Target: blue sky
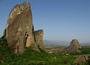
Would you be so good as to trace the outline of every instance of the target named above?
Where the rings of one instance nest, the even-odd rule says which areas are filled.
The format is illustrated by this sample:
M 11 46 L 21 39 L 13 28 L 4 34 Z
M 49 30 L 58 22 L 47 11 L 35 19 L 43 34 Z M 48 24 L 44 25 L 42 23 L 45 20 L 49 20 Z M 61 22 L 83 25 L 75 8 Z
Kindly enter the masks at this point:
M 49 40 L 64 41 L 71 41 L 73 39 L 77 39 L 81 42 L 90 42 L 90 28 L 89 30 L 90 26 L 90 0 L 0 0 L 0 36 L 2 36 L 3 32 L 4 28 L 5 29 L 8 17 L 11 10 L 16 4 L 19 4 L 25 2 L 25 1 L 30 2 L 32 11 L 33 19 L 33 25 L 34 23 L 35 30 L 42 29 L 44 30 L 44 40 Z

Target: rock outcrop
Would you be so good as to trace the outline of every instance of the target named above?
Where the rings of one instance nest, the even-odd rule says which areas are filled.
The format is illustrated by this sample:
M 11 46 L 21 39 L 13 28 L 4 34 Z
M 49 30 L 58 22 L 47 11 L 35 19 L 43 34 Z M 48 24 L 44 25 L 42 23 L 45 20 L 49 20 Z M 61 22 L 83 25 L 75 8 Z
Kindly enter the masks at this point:
M 43 30 L 39 30 L 34 32 L 35 36 L 35 43 L 36 41 L 37 45 L 41 46 L 39 47 L 42 48 L 44 51 L 45 49 L 43 41 Z
M 3 36 L 6 36 L 6 28 L 3 33 Z
M 79 44 L 78 40 L 74 39 L 73 39 L 68 47 L 64 49 L 64 51 L 69 52 L 80 52 L 79 48 L 81 48 L 80 44 Z
M 12 50 L 12 52 L 17 54 L 18 53 L 23 53 L 24 51 L 24 47 L 29 47 L 29 46 L 34 50 L 39 51 L 39 50 L 36 43 L 35 42 L 36 37 L 35 39 L 34 36 L 34 27 L 32 23 L 32 14 L 30 6 L 30 3 L 26 2 L 25 2 L 20 5 L 16 5 L 12 10 L 8 18 L 8 20 L 6 28 L 4 33 L 6 36 L 6 38 L 8 42 L 8 46 L 10 50 L 11 52 Z M 41 40 L 43 41 L 42 38 Z
M 76 65 L 79 65 L 80 62 L 86 62 L 84 63 L 88 62 L 88 61 L 90 58 L 87 56 L 82 56 L 78 57 L 74 62 Z

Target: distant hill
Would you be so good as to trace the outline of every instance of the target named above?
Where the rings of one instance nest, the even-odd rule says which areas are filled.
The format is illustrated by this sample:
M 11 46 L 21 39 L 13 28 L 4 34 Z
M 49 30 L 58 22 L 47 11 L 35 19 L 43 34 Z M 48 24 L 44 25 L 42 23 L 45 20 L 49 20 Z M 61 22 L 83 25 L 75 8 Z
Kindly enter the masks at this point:
M 81 43 L 81 46 L 90 46 L 90 42 L 86 42 L 88 43 Z
M 70 42 L 68 41 L 58 41 L 48 40 L 44 40 L 44 44 L 46 48 L 54 48 L 62 46 L 68 46 Z
M 44 44 L 46 48 L 54 48 L 64 46 L 69 46 L 70 42 L 68 41 L 58 41 L 48 40 L 44 40 Z M 80 43 L 81 46 L 90 46 L 90 45 L 89 41 L 88 43 Z

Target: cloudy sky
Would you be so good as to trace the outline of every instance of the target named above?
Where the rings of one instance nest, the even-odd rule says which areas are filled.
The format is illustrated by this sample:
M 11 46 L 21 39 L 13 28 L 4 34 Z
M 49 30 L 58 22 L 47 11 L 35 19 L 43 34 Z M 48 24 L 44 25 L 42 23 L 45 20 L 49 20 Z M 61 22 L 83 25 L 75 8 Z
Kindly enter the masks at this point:
M 5 29 L 8 17 L 11 10 L 16 4 L 19 4 L 25 2 L 25 1 L 30 2 L 32 11 L 33 19 L 33 23 L 35 27 L 35 30 L 42 29 L 44 30 L 44 40 L 49 40 L 64 41 L 71 41 L 73 39 L 77 39 L 81 42 L 90 42 L 90 28 L 89 30 L 90 26 L 90 0 L 0 0 L 0 37 L 2 36 L 3 32 L 4 28 Z

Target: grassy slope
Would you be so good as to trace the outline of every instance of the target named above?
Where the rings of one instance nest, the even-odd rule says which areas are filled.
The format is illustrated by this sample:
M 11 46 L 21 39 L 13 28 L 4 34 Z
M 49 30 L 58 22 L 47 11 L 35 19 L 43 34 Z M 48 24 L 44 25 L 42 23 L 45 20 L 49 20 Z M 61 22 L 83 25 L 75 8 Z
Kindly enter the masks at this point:
M 0 65 L 74 65 L 73 61 L 74 63 L 74 60 L 78 57 L 76 56 L 63 56 L 58 54 L 58 55 L 53 54 L 49 54 L 45 52 L 41 49 L 40 48 L 41 52 L 42 53 L 38 52 L 37 52 L 31 49 L 30 47 L 25 49 L 25 52 L 22 54 L 16 54 L 18 55 L 11 53 L 8 49 L 8 47 L 7 42 L 5 38 L 1 38 L 3 39 L 0 39 Z

